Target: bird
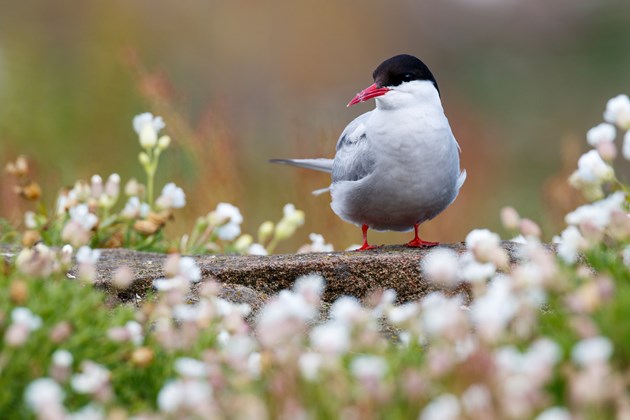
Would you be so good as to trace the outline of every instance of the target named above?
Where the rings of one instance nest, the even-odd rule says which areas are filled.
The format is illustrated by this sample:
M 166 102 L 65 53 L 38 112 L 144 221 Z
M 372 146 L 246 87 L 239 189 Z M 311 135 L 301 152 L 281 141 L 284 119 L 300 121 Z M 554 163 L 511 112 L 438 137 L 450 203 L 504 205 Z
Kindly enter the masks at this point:
M 357 117 L 346 126 L 337 142 L 334 158 L 296 159 L 271 159 L 270 162 L 331 173 L 330 187 L 312 192 L 316 194 L 331 192 L 331 210 L 343 220 L 362 227 L 363 243 L 356 251 L 363 251 L 378 248 L 368 243 L 368 230 L 405 232 L 414 230 L 414 238 L 405 245 L 409 247 L 420 248 L 437 246 L 439 242 L 425 241 L 418 236 L 418 229 L 421 224 L 434 218 L 454 202 L 466 178 L 466 170 L 460 170 L 460 147 L 454 136 L 442 106 L 440 92 L 436 79 L 425 63 L 413 55 L 400 54 L 383 61 L 373 72 L 373 84 L 356 94 L 347 107 L 375 98 L 376 108 Z

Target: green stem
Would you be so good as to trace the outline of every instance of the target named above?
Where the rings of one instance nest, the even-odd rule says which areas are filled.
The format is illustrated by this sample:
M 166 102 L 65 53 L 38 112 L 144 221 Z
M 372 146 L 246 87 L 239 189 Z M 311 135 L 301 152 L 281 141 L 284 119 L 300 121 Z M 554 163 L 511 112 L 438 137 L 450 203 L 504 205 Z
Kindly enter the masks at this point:
M 147 202 L 152 208 L 153 206 L 154 183 L 154 173 L 153 168 L 148 168 L 147 173 Z

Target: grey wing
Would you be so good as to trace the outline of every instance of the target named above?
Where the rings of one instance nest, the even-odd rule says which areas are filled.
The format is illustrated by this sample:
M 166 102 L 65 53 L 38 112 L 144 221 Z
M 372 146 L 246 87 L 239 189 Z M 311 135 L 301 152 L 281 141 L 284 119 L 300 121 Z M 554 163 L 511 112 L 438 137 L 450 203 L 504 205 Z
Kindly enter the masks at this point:
M 365 177 L 372 173 L 374 169 L 374 156 L 369 147 L 368 135 L 366 131 L 365 121 L 369 117 L 370 111 L 358 117 L 347 126 L 341 135 L 337 143 L 335 156 L 332 167 L 332 179 L 333 183 L 341 181 L 356 181 Z

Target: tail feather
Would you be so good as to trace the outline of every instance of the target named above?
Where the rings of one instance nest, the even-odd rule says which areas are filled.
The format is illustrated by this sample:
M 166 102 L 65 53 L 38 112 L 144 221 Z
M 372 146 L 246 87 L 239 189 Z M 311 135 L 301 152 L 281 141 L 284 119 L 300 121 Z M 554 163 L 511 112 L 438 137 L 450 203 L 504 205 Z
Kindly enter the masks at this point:
M 325 172 L 332 173 L 332 167 L 333 159 L 319 158 L 314 159 L 271 159 L 269 162 L 279 164 L 284 164 L 298 167 Z
M 465 169 L 463 170 L 462 170 L 458 178 L 457 183 L 457 189 L 459 192 L 459 190 L 463 185 L 467 177 L 467 173 Z

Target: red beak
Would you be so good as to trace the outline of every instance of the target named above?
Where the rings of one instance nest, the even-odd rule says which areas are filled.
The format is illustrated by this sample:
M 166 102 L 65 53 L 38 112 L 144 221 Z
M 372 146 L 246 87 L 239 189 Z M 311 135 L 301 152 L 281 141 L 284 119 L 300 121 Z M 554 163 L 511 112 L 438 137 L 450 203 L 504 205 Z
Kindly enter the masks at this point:
M 348 107 L 358 103 L 363 102 L 376 97 L 381 96 L 388 92 L 390 89 L 383 87 L 379 87 L 378 88 L 376 84 L 372 84 L 372 85 L 358 93 L 348 104 Z

